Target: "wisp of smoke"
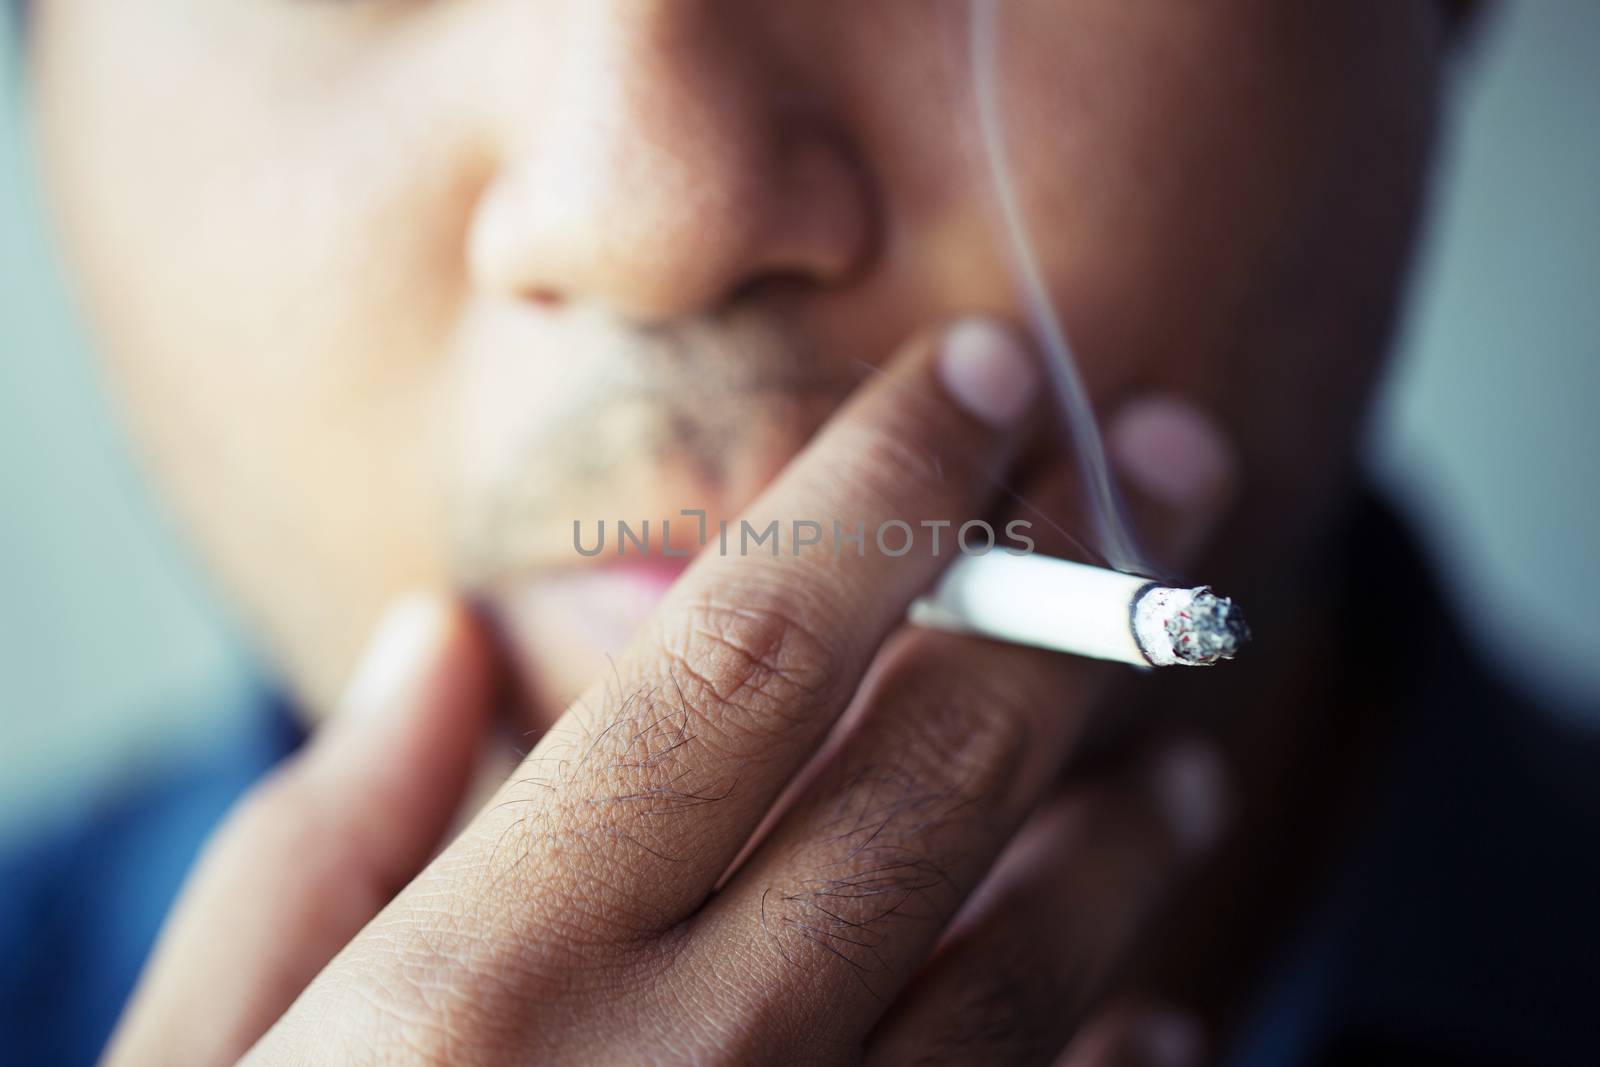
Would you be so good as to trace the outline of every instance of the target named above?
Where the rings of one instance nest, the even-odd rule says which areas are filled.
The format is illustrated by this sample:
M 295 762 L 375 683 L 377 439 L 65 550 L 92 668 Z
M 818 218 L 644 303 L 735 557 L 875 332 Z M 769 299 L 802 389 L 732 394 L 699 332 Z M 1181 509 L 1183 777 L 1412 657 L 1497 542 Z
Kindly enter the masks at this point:
M 970 38 L 971 76 L 982 151 L 1000 217 L 1003 236 L 1029 326 L 1043 352 L 1069 447 L 1076 459 L 1093 527 L 1094 544 L 1111 567 L 1128 572 L 1150 573 L 1130 531 L 1112 479 L 1099 426 L 1072 349 L 1040 269 L 1015 190 L 1005 138 L 997 75 L 997 32 L 998 0 L 970 0 Z

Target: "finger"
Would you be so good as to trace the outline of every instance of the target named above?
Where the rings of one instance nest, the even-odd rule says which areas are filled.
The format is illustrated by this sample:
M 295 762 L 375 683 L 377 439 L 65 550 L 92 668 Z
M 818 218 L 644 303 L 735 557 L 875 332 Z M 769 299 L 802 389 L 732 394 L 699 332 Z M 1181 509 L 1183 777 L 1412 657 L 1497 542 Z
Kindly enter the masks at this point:
M 491 672 L 485 644 L 468 615 L 440 600 L 419 597 L 399 604 L 383 620 L 334 719 L 313 741 L 244 799 L 209 842 L 165 928 L 142 982 L 109 1049 L 107 1063 L 232 1063 L 256 1040 L 323 966 L 428 861 L 465 791 L 490 704 Z
M 943 1062 L 959 1049 L 955 1062 L 1053 1063 L 1147 916 L 1184 865 L 1214 845 L 1226 817 L 1225 781 L 1213 749 L 1186 741 L 1139 762 L 1115 778 L 1074 789 L 1033 817 L 956 923 L 936 957 L 905 992 L 871 1038 L 869 1064 Z
M 1237 460 L 1223 431 L 1210 416 L 1193 404 L 1175 395 L 1154 395 L 1136 399 L 1119 410 L 1107 426 L 1108 451 L 1120 477 L 1140 541 L 1153 558 L 1151 562 L 1163 574 L 1182 575 L 1182 565 L 1200 550 L 1199 539 L 1212 529 L 1231 498 L 1236 482 Z
M 1200 1067 L 1205 1058 L 1205 1039 L 1202 1027 L 1192 1016 L 1162 1005 L 1124 1001 L 1095 1016 L 1073 1041 L 1060 1063 L 1060 1067 Z
M 859 724 L 796 804 L 698 922 L 706 945 L 735 943 L 773 968 L 771 988 L 803 1010 L 835 1018 L 861 1011 L 863 1031 L 874 1020 L 871 1000 L 852 995 L 864 984 L 880 998 L 892 998 L 925 956 L 944 924 L 1075 750 L 1091 709 L 1111 679 L 1125 676 L 1109 665 L 972 638 L 911 629 L 891 641 L 860 697 Z M 807 981 L 831 992 L 798 1000 L 793 992 Z M 1204 512 L 1172 519 L 1197 525 L 1208 519 Z
M 955 527 L 983 510 L 995 471 L 1012 455 L 1036 390 L 1038 370 L 1012 334 L 991 323 L 968 320 L 938 341 L 920 340 L 866 385 L 748 511 L 743 521 L 758 532 L 774 522 L 783 540 L 777 553 L 708 550 L 681 579 L 611 676 L 594 689 L 543 739 L 475 832 L 487 866 L 522 876 L 521 856 L 534 852 L 572 877 L 601 887 L 587 906 L 620 922 L 629 935 L 668 927 L 696 908 L 849 700 L 873 654 L 941 564 L 926 536 L 905 556 L 880 552 L 873 533 L 889 522 L 946 522 L 942 558 L 950 556 Z M 788 537 L 797 521 L 866 532 L 863 544 L 797 549 Z M 550 921 L 569 922 L 567 902 L 548 900 L 562 911 Z M 540 922 L 536 908 L 518 921 Z

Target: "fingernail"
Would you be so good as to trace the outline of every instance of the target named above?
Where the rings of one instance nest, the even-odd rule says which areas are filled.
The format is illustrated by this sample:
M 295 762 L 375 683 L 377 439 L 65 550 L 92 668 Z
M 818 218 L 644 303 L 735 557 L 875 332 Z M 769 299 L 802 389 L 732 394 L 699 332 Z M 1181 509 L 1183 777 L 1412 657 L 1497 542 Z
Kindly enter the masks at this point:
M 1157 758 L 1153 784 L 1156 800 L 1179 850 L 1187 855 L 1200 852 L 1212 845 L 1223 828 L 1226 817 L 1226 777 L 1220 757 L 1212 746 L 1196 741 L 1184 741 L 1173 745 Z
M 1120 472 L 1131 486 L 1177 511 L 1185 512 L 1212 508 L 1225 493 L 1233 477 L 1234 459 L 1222 430 L 1211 417 L 1192 404 L 1177 397 L 1162 395 L 1137 399 L 1122 409 L 1111 423 L 1108 434 L 1109 445 Z
M 939 372 L 944 386 L 957 405 L 974 417 L 996 428 L 1006 428 L 1015 422 L 1029 406 L 1037 387 L 1039 372 L 1035 361 L 1010 330 L 991 320 L 973 317 L 957 323 L 946 332 L 941 345 Z
M 1204 1035 L 1200 1026 L 1193 1018 L 1175 1011 L 1161 1010 L 1151 1012 L 1139 1020 L 1132 1031 L 1132 1042 L 1137 1060 L 1152 1067 L 1194 1067 L 1200 1063 L 1204 1052 Z
M 360 718 L 381 715 L 397 704 L 425 666 L 429 656 L 438 645 L 445 630 L 448 614 L 445 604 L 437 597 L 421 593 L 410 595 L 397 602 L 384 613 L 368 642 L 340 704 L 341 717 Z

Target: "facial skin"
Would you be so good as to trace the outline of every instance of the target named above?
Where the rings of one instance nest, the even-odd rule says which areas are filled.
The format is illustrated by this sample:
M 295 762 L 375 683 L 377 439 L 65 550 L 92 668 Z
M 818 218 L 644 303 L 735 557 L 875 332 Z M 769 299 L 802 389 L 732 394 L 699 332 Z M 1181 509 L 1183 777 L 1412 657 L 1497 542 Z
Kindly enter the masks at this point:
M 408 587 L 476 589 L 505 624 L 545 717 L 582 687 L 655 597 L 661 576 L 617 567 L 578 570 L 571 523 L 675 516 L 682 507 L 731 516 L 787 462 L 839 401 L 909 332 L 953 314 L 1019 312 L 972 142 L 962 4 L 682 0 L 239 2 L 46 0 L 33 11 L 29 44 L 46 185 L 133 435 L 186 529 L 313 712 L 328 708 L 380 606 Z M 1424 180 L 1442 60 L 1443 21 L 1432 3 L 1283 4 L 1280 0 L 1007 0 L 1001 27 L 1002 95 L 1018 191 L 1099 409 L 1151 391 L 1180 393 L 1213 413 L 1233 437 L 1245 470 L 1234 532 L 1242 555 L 1290 543 L 1345 479 L 1360 411 L 1386 340 Z

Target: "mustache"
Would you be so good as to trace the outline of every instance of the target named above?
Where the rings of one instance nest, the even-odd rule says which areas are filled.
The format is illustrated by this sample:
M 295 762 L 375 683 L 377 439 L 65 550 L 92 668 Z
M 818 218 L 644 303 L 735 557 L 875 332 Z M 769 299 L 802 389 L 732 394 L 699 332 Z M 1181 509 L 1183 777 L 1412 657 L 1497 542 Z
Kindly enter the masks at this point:
M 472 469 L 457 472 L 448 504 L 455 569 L 471 586 L 480 587 L 579 562 L 571 557 L 571 522 L 603 514 L 674 514 L 684 506 L 724 512 L 742 506 L 811 435 L 832 410 L 872 371 L 867 364 L 822 349 L 807 332 L 765 315 L 724 315 L 717 318 L 642 327 L 603 321 L 570 323 L 559 349 L 532 357 L 566 359 L 558 384 L 506 404 L 504 391 L 517 389 L 516 381 L 464 381 L 459 432 L 472 438 Z M 473 408 L 474 394 L 495 397 L 492 418 Z M 491 369 L 516 365 L 491 361 Z

